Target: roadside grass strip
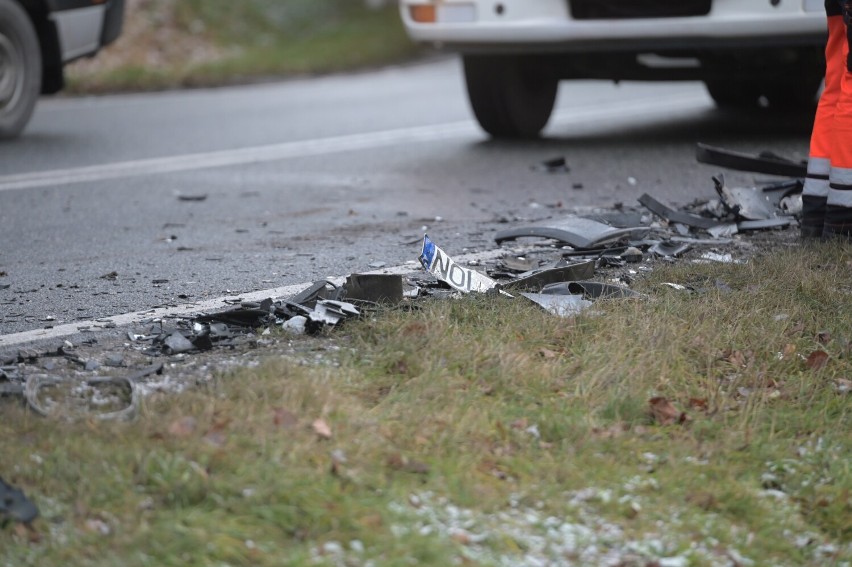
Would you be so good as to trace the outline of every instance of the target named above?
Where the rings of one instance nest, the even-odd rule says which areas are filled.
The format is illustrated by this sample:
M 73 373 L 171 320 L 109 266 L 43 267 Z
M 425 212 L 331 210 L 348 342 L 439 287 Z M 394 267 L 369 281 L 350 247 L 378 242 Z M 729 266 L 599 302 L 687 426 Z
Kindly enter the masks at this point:
M 775 250 L 742 264 L 679 264 L 659 267 L 635 284 L 646 300 L 603 300 L 570 319 L 556 317 L 523 300 L 488 295 L 418 301 L 411 309 L 386 310 L 338 329 L 318 342 L 310 357 L 272 357 L 259 366 L 202 373 L 186 392 L 148 395 L 136 422 L 126 424 L 94 421 L 61 422 L 36 416 L 10 401 L 2 404 L 0 475 L 26 492 L 42 513 L 31 526 L 10 525 L 0 531 L 0 565 L 503 565 L 849 565 L 852 560 L 852 473 L 850 469 L 850 381 L 852 377 L 852 249 L 837 244 Z

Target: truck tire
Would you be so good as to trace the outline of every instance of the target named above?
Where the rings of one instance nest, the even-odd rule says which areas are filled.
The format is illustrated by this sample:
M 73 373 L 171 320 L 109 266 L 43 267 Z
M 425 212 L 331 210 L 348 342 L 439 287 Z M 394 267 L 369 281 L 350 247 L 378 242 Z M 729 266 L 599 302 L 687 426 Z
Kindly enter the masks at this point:
M 14 0 L 0 0 L 0 140 L 18 136 L 31 117 L 41 89 L 42 69 L 41 53 L 36 32 L 26 12 Z
M 474 113 L 481 127 L 494 138 L 536 138 L 548 121 L 554 106 L 559 81 L 534 64 L 534 60 L 517 56 L 464 55 L 463 60 L 468 96 Z

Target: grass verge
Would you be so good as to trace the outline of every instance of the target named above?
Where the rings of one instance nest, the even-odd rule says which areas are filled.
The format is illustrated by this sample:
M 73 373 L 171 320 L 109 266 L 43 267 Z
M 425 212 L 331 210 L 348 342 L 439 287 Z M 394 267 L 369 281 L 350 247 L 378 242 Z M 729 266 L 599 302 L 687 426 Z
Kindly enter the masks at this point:
M 0 530 L 0 565 L 134 565 L 431 564 L 807 565 L 848 564 L 852 559 L 852 478 L 849 455 L 852 312 L 852 249 L 825 246 L 778 250 L 743 265 L 689 264 L 659 266 L 635 286 L 650 299 L 598 302 L 592 310 L 569 320 L 553 317 L 524 302 L 489 296 L 426 302 L 409 311 L 387 311 L 334 332 L 321 365 L 281 358 L 219 376 L 183 394 L 149 398 L 138 421 L 126 425 L 95 422 L 54 423 L 6 403 L 0 433 L 1 475 L 33 496 L 43 513 L 32 529 Z M 691 286 L 692 292 L 670 289 L 665 281 Z
M 395 3 L 379 8 L 368 9 L 362 1 L 342 0 L 245 0 L 239 3 L 220 0 L 129 0 L 123 35 L 95 58 L 74 63 L 67 68 L 68 93 L 93 93 L 226 85 L 286 76 L 313 74 L 358 69 L 408 60 L 416 55 L 417 49 L 404 32 Z

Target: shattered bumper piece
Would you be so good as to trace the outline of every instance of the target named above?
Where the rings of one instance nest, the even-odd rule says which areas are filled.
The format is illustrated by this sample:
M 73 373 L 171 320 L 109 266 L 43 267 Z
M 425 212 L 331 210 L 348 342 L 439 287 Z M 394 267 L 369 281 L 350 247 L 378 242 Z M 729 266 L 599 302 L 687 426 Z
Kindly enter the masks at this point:
M 535 225 L 508 229 L 498 232 L 495 237 L 496 244 L 524 237 L 533 237 L 553 239 L 571 246 L 576 249 L 592 249 L 602 247 L 621 240 L 638 239 L 647 235 L 650 230 L 646 227 L 617 228 L 589 219 L 576 216 L 570 216 L 560 219 L 556 219 Z
M 792 177 L 805 177 L 807 172 L 806 164 L 794 161 L 766 152 L 756 155 L 747 154 L 699 143 L 696 149 L 696 160 L 701 163 L 723 167 L 735 170 L 772 175 Z
M 456 290 L 466 293 L 475 292 L 485 292 L 497 287 L 497 282 L 478 272 L 463 267 L 458 264 L 432 241 L 428 236 L 424 235 L 422 251 L 419 257 L 422 266 L 437 279 L 446 283 Z
M 580 295 L 562 295 L 550 294 L 521 292 L 522 296 L 535 303 L 547 311 L 555 315 L 562 317 L 570 317 L 579 314 L 585 309 L 593 305 L 593 303 L 585 299 Z
M 22 491 L 9 484 L 0 477 L 0 526 L 9 521 L 18 522 L 28 524 L 37 518 L 39 514 L 38 510 L 34 503 L 28 499 Z

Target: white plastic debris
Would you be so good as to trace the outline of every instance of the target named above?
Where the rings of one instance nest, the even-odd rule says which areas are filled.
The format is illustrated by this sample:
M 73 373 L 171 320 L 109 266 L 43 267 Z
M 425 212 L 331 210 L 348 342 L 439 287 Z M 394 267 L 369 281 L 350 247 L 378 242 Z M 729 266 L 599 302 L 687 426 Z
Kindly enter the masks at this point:
M 305 329 L 307 318 L 303 316 L 299 315 L 300 316 L 295 316 L 286 321 L 282 325 L 282 329 L 287 332 L 293 334 L 297 335 L 301 335 L 305 334 Z

